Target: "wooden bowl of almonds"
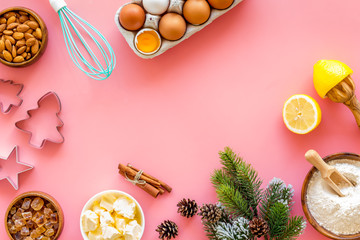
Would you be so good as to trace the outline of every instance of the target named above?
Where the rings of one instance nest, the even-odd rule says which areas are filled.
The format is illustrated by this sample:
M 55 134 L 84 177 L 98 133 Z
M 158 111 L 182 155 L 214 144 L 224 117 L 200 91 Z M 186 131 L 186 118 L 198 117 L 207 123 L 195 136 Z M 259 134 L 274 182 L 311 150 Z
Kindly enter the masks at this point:
M 16 240 L 20 239 L 24 240 L 31 239 L 54 240 L 60 236 L 64 222 L 63 212 L 58 202 L 52 197 L 46 193 L 35 191 L 31 191 L 22 194 L 18 196 L 11 202 L 6 211 L 5 216 L 5 226 L 7 234 L 10 240 Z
M 46 47 L 48 38 L 46 25 L 40 17 L 32 10 L 22 7 L 11 7 L 0 12 L 0 62 L 8 66 L 15 67 L 22 67 L 27 66 L 37 61 L 43 53 Z
M 360 201 L 356 200 L 360 198 L 360 156 L 356 154 L 343 152 L 331 155 L 324 158 L 325 163 L 333 166 L 351 182 L 354 186 L 341 187 L 341 191 L 345 196 L 341 197 L 336 194 L 322 178 L 320 173 L 314 166 L 310 169 L 303 183 L 301 195 L 301 202 L 304 213 L 309 223 L 320 233 L 328 238 L 340 240 L 350 240 L 360 239 Z

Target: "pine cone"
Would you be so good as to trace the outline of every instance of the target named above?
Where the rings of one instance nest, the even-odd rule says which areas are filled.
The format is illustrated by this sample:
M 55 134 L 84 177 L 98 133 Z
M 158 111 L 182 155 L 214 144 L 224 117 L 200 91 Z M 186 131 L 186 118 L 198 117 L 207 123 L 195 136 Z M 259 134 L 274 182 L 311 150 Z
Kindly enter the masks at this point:
M 259 238 L 264 235 L 268 233 L 269 229 L 269 227 L 267 223 L 264 219 L 255 217 L 249 222 L 249 226 L 252 234 L 258 238 Z
M 158 233 L 159 231 L 159 238 L 164 240 L 165 239 L 170 240 L 168 239 L 175 238 L 178 234 L 178 226 L 173 222 L 169 220 L 165 220 L 164 222 L 160 224 L 156 230 Z
M 184 197 L 184 199 L 180 201 L 177 205 L 178 209 L 178 213 L 180 213 L 180 215 L 185 217 L 187 218 L 192 217 L 197 213 L 198 209 L 197 203 L 193 200 L 187 199 L 187 201 Z
M 222 213 L 220 209 L 216 205 L 212 204 L 204 204 L 200 209 L 199 215 L 201 216 L 201 219 L 205 219 L 207 221 L 211 223 L 215 223 L 218 222 L 221 217 Z

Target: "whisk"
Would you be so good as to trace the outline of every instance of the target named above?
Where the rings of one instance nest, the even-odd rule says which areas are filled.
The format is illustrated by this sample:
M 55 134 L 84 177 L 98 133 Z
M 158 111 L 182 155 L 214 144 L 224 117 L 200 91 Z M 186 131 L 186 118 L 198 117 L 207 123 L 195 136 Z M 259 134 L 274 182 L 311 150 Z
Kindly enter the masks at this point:
M 72 60 L 76 66 L 88 76 L 96 80 L 104 80 L 109 77 L 115 67 L 116 61 L 115 53 L 109 43 L 101 33 L 91 25 L 83 19 L 70 10 L 64 0 L 49 0 L 52 7 L 59 15 L 66 46 Z M 77 27 L 77 26 L 82 28 L 84 33 L 91 39 L 98 48 L 104 61 L 100 61 L 96 56 Z M 76 40 L 72 33 L 75 33 L 79 39 L 88 55 L 88 59 L 87 60 L 76 44 Z M 91 31 L 96 34 L 104 45 L 104 47 L 91 32 Z

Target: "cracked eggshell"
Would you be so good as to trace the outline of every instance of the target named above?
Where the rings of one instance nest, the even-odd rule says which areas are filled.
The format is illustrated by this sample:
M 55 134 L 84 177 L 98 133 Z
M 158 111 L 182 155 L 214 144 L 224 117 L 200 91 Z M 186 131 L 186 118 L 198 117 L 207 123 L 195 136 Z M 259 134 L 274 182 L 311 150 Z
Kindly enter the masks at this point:
M 210 24 L 216 19 L 229 11 L 244 0 L 234 0 L 233 4 L 225 10 L 221 10 L 213 9 L 211 11 L 210 18 L 204 24 L 195 26 L 195 25 L 188 24 L 186 32 L 184 36 L 180 39 L 176 41 L 169 41 L 165 39 L 162 39 L 162 43 L 160 49 L 155 53 L 151 55 L 146 55 L 142 54 L 136 50 L 134 43 L 134 39 L 137 32 L 128 31 L 123 28 L 119 22 L 118 18 L 121 10 L 124 5 L 119 7 L 115 15 L 115 23 L 121 33 L 125 39 L 129 46 L 134 52 L 138 56 L 145 59 L 150 59 L 158 56 L 165 52 L 171 48 L 177 45 L 205 27 Z M 170 5 L 168 12 L 177 12 L 181 15 L 181 12 L 169 10 L 174 8 L 178 10 L 183 8 L 182 6 L 176 5 L 184 2 L 181 0 L 171 0 L 171 4 L 172 3 L 176 4 L 172 8 Z M 135 0 L 132 2 L 138 2 L 142 0 Z M 221 32 L 218 33 L 221 34 Z

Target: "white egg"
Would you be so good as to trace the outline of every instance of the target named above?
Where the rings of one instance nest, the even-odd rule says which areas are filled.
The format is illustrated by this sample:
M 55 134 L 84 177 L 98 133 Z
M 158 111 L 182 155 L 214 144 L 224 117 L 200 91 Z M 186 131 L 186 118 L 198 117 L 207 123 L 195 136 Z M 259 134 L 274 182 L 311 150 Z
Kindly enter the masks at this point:
M 148 13 L 156 15 L 160 15 L 164 13 L 168 9 L 170 1 L 171 0 L 143 0 L 143 6 Z

